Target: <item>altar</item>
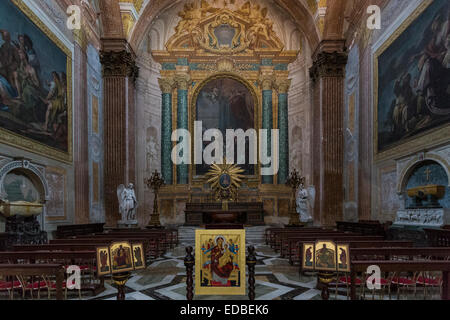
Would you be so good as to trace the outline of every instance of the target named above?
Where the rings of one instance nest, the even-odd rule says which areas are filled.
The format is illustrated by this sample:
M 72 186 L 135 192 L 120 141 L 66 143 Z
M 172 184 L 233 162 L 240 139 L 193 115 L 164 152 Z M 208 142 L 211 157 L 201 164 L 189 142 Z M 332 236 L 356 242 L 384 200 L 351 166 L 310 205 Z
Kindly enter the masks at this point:
M 264 217 L 263 202 L 232 202 L 228 204 L 228 210 L 223 210 L 222 203 L 187 203 L 185 211 L 185 226 L 197 226 L 209 224 L 240 224 L 256 226 L 259 225 L 264 225 Z

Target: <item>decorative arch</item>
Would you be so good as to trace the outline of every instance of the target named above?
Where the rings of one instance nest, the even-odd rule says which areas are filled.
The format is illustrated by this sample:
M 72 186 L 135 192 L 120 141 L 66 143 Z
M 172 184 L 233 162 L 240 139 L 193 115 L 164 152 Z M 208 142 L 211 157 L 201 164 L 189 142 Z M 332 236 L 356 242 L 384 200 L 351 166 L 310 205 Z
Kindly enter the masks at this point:
M 397 189 L 397 193 L 400 194 L 404 192 L 409 178 L 417 167 L 427 161 L 433 161 L 437 163 L 443 167 L 447 175 L 448 181 L 448 185 L 450 188 L 450 166 L 448 162 L 443 158 L 434 154 L 430 154 L 423 158 L 416 157 L 408 162 L 408 163 L 401 172 L 398 180 Z
M 41 202 L 44 203 L 49 200 L 49 190 L 47 182 L 43 174 L 36 165 L 33 164 L 29 161 L 24 159 L 22 160 L 16 160 L 8 162 L 1 167 L 0 168 L 0 199 L 6 199 L 6 192 L 4 188 L 4 180 L 7 175 L 8 174 L 14 171 L 22 173 L 28 177 L 38 189 L 41 197 Z

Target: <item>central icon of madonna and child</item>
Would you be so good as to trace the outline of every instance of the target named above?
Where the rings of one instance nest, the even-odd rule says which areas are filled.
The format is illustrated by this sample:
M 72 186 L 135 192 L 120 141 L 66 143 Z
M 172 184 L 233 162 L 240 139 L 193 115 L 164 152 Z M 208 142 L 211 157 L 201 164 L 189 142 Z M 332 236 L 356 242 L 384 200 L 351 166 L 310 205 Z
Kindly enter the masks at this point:
M 238 262 L 239 246 L 230 236 L 227 240 L 225 236 L 219 235 L 213 240 L 212 238 L 203 243 L 201 248 L 202 254 L 201 287 L 236 287 L 240 286 L 240 268 Z
M 198 94 L 196 102 L 196 121 L 202 121 L 203 134 L 207 129 L 217 129 L 221 131 L 225 142 L 226 136 L 226 129 L 232 129 L 234 130 L 241 129 L 245 131 L 255 128 L 255 104 L 253 96 L 248 87 L 238 80 L 224 76 L 220 78 L 216 78 L 208 82 L 203 86 Z M 254 165 L 248 164 L 249 154 L 249 147 L 247 141 L 246 152 L 246 165 L 239 165 L 244 171 L 244 175 L 255 175 L 255 170 Z M 209 165 L 204 164 L 196 166 L 196 175 L 204 175 L 209 171 Z M 235 143 L 235 164 L 237 164 L 237 147 Z M 226 154 L 226 143 L 224 143 L 224 154 Z M 204 148 L 211 142 L 204 142 Z

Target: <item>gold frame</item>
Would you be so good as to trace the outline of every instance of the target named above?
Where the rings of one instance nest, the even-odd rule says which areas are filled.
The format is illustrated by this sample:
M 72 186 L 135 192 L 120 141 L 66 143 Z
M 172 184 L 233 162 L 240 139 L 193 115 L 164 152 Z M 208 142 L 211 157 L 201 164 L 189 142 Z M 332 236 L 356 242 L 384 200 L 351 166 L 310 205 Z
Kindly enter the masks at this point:
M 314 264 L 315 270 L 320 271 L 331 271 L 336 272 L 337 270 L 337 264 L 336 247 L 337 249 L 336 243 L 330 240 L 318 240 L 315 242 L 314 251 Z M 317 253 L 321 248 L 318 247 L 322 244 L 325 244 L 327 247 L 327 249 L 334 249 L 334 262 L 335 266 L 334 268 L 320 267 L 317 266 Z
M 378 96 L 379 85 L 378 70 L 379 65 L 378 62 L 380 55 L 384 53 L 398 38 L 433 2 L 433 0 L 424 0 L 415 10 L 390 36 L 374 54 L 374 73 L 373 84 L 374 102 L 373 113 L 374 117 L 373 130 L 374 141 L 375 141 L 373 149 L 374 155 L 374 160 L 377 162 L 400 157 L 404 155 L 409 154 L 423 150 L 425 148 L 430 148 L 448 140 L 450 133 L 450 124 L 444 124 L 413 136 L 401 140 L 391 145 L 382 151 L 378 150 Z
M 246 295 L 246 252 L 245 229 L 240 230 L 196 230 L 195 255 L 195 295 Z M 216 237 L 221 235 L 225 237 L 230 236 L 240 236 L 239 249 L 239 255 L 238 262 L 240 270 L 240 287 L 230 288 L 232 287 L 201 287 L 201 276 L 200 276 L 202 256 L 201 243 L 202 236 Z
M 134 257 L 132 249 L 132 245 L 127 241 L 115 241 L 117 242 L 112 242 L 109 247 L 110 254 L 110 258 L 111 274 L 115 274 L 128 272 L 134 270 Z M 115 246 L 119 246 L 121 245 L 124 247 L 128 247 L 130 250 L 131 267 L 118 270 L 115 269 L 113 260 L 114 256 L 113 255 L 113 251 Z
M 39 29 L 67 56 L 67 64 L 66 68 L 67 82 L 67 94 L 68 130 L 67 134 L 68 144 L 68 151 L 66 152 L 59 150 L 32 139 L 2 128 L 0 128 L 1 138 L 0 142 L 5 144 L 49 158 L 71 164 L 73 161 L 73 144 L 72 146 L 73 135 L 72 120 L 73 122 L 72 103 L 72 52 L 63 43 L 40 19 L 22 0 L 11 0 L 12 5 L 13 4 Z
M 142 243 L 133 243 L 132 245 L 131 243 L 132 251 L 132 258 L 133 262 L 134 270 L 141 270 L 146 268 L 145 253 L 144 248 Z M 136 266 L 135 248 L 140 248 L 141 250 L 142 266 Z
M 100 276 L 106 275 L 110 274 L 112 270 L 111 261 L 110 256 L 111 258 L 109 247 L 105 246 L 103 247 L 97 247 L 96 249 L 97 267 L 97 275 Z M 107 259 L 107 265 L 109 268 L 109 270 L 107 271 L 102 272 L 100 266 L 101 263 L 100 254 L 101 251 L 106 251 L 108 256 Z
M 315 266 L 315 243 L 303 243 L 302 252 L 302 270 L 314 270 Z M 305 252 L 307 248 L 312 248 L 312 266 L 306 266 Z
M 261 128 L 260 114 L 261 102 L 257 93 L 253 85 L 247 80 L 233 72 L 217 72 L 203 79 L 192 89 L 192 93 L 190 96 L 188 115 L 189 119 L 189 129 L 192 133 L 194 129 L 194 123 L 196 120 L 196 104 L 198 96 L 205 85 L 214 80 L 225 78 L 233 79 L 241 83 L 249 90 L 254 102 L 254 126 L 256 130 Z M 190 181 L 195 185 L 203 186 L 205 176 L 196 175 L 196 164 L 191 164 L 189 169 Z M 249 182 L 254 181 L 260 183 L 260 166 L 259 162 L 255 166 L 255 175 L 250 176 L 246 176 L 246 178 Z M 194 154 L 194 143 L 191 144 L 191 154 Z
M 350 251 L 349 244 L 336 244 L 336 267 L 338 272 L 345 272 L 349 273 L 350 271 Z M 342 248 L 346 253 L 346 264 L 347 268 L 340 268 L 339 265 L 339 249 L 341 249 Z

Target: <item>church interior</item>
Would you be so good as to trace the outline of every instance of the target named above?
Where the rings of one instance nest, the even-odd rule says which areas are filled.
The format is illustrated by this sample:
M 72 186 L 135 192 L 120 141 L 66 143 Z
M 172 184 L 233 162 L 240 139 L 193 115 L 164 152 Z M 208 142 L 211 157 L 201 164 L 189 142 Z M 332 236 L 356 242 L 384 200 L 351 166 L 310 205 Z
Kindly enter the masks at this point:
M 445 0 L 1 0 L 0 5 L 0 300 L 414 300 L 450 300 L 450 3 Z

